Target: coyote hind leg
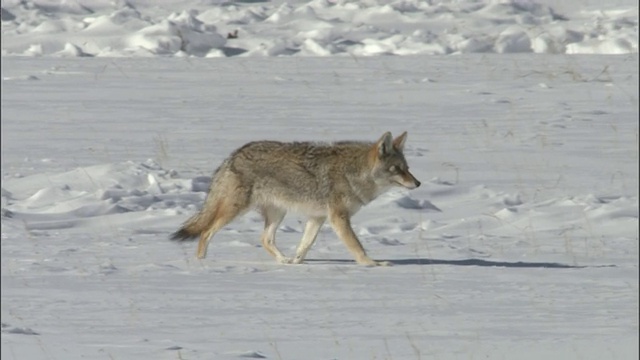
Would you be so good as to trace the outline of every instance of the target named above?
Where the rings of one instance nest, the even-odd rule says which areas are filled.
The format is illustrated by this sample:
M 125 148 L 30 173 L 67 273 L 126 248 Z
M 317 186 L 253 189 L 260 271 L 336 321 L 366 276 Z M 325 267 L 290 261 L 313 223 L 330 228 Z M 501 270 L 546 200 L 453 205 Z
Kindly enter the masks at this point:
M 261 239 L 264 249 L 270 254 L 275 257 L 278 262 L 283 263 L 290 263 L 290 259 L 286 258 L 282 252 L 276 247 L 275 240 L 276 230 L 284 218 L 286 211 L 280 208 L 274 207 L 263 207 L 261 210 L 263 216 L 265 220 L 265 227 Z
M 314 243 L 317 237 L 319 231 L 326 218 L 327 217 L 315 217 L 308 220 L 306 224 L 302 239 L 297 249 L 295 258 L 291 262 L 295 264 L 299 264 L 303 262 L 305 257 L 307 253 Z

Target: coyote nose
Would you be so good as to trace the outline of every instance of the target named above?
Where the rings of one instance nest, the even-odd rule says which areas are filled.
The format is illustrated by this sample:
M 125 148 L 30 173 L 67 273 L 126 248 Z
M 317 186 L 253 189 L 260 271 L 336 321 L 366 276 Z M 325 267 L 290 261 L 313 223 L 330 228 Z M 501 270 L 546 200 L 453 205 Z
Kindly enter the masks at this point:
M 421 184 L 421 182 L 416 179 L 415 182 L 416 188 L 420 186 Z

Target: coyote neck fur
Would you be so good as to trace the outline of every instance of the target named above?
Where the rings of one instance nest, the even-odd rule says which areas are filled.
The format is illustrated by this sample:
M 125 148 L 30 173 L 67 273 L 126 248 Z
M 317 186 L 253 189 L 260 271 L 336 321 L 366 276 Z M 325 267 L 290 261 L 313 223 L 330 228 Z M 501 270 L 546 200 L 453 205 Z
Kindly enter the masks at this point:
M 345 177 L 350 188 L 350 192 L 354 194 L 358 198 L 360 205 L 358 208 L 366 205 L 376 199 L 380 195 L 390 188 L 387 186 L 381 186 L 376 183 L 375 178 L 370 171 L 367 171 L 355 174 L 345 174 Z

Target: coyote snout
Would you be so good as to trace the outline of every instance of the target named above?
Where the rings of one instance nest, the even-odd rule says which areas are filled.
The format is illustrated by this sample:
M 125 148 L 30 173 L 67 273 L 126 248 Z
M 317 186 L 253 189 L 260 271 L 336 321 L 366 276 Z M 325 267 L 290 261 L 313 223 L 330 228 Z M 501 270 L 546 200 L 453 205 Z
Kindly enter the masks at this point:
M 409 171 L 405 162 L 404 166 L 400 165 L 391 165 L 388 170 L 388 171 L 391 176 L 390 178 L 398 185 L 404 187 L 408 189 L 414 189 L 420 186 L 421 184 Z
M 398 183 L 404 187 L 408 189 L 413 189 L 418 188 L 421 184 L 421 182 L 416 179 L 411 173 L 407 171 L 405 174 L 402 174 L 402 181 Z
M 253 208 L 261 213 L 265 221 L 264 231 L 261 238 L 263 247 L 281 263 L 301 263 L 314 242 L 323 223 L 328 219 L 339 238 L 343 241 L 358 263 L 366 265 L 390 265 L 386 262 L 377 262 L 368 257 L 351 226 L 350 219 L 359 209 L 393 186 L 399 186 L 415 190 L 421 183 L 410 173 L 403 151 L 407 135 L 406 131 L 395 139 L 387 131 L 377 142 L 371 143 L 351 141 L 344 141 L 328 144 L 305 142 L 286 143 L 271 141 L 251 142 L 234 151 L 214 173 L 209 191 L 202 210 L 185 222 L 183 226 L 171 236 L 175 240 L 185 240 L 199 236 L 197 255 L 200 259 L 205 257 L 209 241 L 215 233 L 238 216 Z M 298 211 L 309 217 L 301 241 L 293 258 L 287 258 L 275 245 L 276 230 L 288 210 Z

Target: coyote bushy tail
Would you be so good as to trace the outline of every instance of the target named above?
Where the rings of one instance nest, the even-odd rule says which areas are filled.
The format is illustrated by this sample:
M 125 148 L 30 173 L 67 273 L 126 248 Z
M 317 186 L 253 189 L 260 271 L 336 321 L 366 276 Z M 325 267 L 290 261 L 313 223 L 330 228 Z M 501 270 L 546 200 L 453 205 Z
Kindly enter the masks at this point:
M 171 236 L 170 239 L 176 241 L 185 241 L 194 240 L 204 231 L 207 226 L 215 217 L 215 212 L 200 212 L 188 219 L 179 230 L 175 231 Z
M 224 173 L 228 167 L 228 160 L 226 160 L 214 173 L 204 204 L 201 210 L 184 222 L 181 228 L 170 235 L 170 240 L 179 241 L 187 241 L 194 240 L 206 231 L 214 221 L 219 210 L 220 199 L 224 196 L 222 187 L 220 181 Z

